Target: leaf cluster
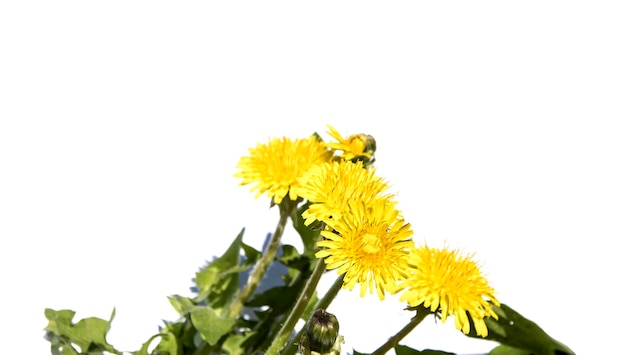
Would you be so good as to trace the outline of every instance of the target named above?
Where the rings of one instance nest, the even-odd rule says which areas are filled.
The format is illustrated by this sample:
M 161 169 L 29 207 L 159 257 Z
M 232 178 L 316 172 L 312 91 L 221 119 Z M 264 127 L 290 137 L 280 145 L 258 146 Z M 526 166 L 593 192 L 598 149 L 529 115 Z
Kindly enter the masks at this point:
M 257 290 L 247 302 L 241 314 L 233 317 L 229 315 L 230 307 L 246 280 L 251 268 L 261 256 L 262 252 L 243 242 L 243 229 L 224 253 L 208 263 L 198 271 L 193 279 L 195 298 L 176 295 L 168 296 L 169 301 L 180 317 L 175 321 L 168 321 L 136 351 L 130 351 L 131 355 L 203 355 L 222 354 L 237 355 L 258 354 L 267 348 L 279 329 L 283 320 L 296 301 L 312 271 L 314 260 L 313 249 L 320 232 L 305 227 L 298 211 L 293 227 L 301 233 L 304 250 L 301 254 L 294 246 L 283 244 Z M 123 354 L 105 341 L 115 312 L 108 321 L 96 318 L 88 318 L 72 324 L 75 312 L 68 310 L 56 310 L 46 309 L 45 314 L 49 322 L 46 328 L 46 339 L 50 342 L 52 355 L 105 354 Z M 307 320 L 318 297 L 314 297 L 302 317 Z

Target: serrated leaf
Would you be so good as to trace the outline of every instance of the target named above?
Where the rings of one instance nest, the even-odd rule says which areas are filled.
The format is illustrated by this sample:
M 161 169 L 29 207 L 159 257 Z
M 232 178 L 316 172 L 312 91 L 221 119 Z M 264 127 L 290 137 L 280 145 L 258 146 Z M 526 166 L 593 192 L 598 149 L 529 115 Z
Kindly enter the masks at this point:
M 164 333 L 160 333 L 162 334 L 158 334 L 154 335 L 147 340 L 138 351 L 132 352 L 130 353 L 133 355 L 149 355 L 148 351 L 149 347 L 153 341 L 157 338 L 161 337 L 161 342 L 159 345 L 163 343 L 163 340 L 167 337 L 171 336 L 170 334 Z M 177 347 L 172 348 L 170 345 L 167 350 L 168 352 L 169 350 L 169 355 L 176 355 L 178 354 Z
M 185 354 L 189 352 L 189 349 L 195 349 L 197 344 L 196 344 L 195 340 L 197 336 L 199 337 L 197 330 L 192 323 L 190 315 L 188 314 L 182 323 L 178 322 L 168 324 L 167 328 L 171 334 L 175 337 L 180 349 L 182 348 L 181 354 Z
M 159 336 L 161 337 L 160 341 L 154 349 L 151 354 L 172 355 L 177 355 L 192 354 L 196 349 L 194 342 L 194 337 L 198 333 L 191 322 L 189 314 L 187 314 L 182 321 L 172 322 L 166 322 L 166 326 L 162 330 L 160 334 L 154 336 L 153 338 Z M 148 343 L 144 344 L 147 350 Z M 143 354 L 132 354 L 135 355 L 145 355 Z
M 280 260 L 286 262 L 289 260 L 300 257 L 300 254 L 294 246 L 287 244 L 283 244 L 281 247 L 281 253 Z
M 71 310 L 61 310 L 57 311 L 47 308 L 44 313 L 49 322 L 45 329 L 54 333 L 59 334 L 64 334 L 69 331 L 70 325 L 71 327 L 71 322 L 75 314 L 75 312 Z
M 501 304 L 500 307 L 490 304 L 498 316 L 498 320 L 491 318 L 485 319 L 485 323 L 488 329 L 488 335 L 483 339 L 489 339 L 514 348 L 526 350 L 535 355 L 552 355 L 556 354 L 569 355 L 574 355 L 574 352 L 566 346 L 551 337 L 535 323 L 525 318 L 510 307 L 505 304 Z M 474 325 L 472 323 L 470 332 L 468 336 L 481 339 L 483 338 L 476 334 Z
M 76 325 L 74 325 L 71 339 L 73 343 L 77 344 L 83 351 L 86 351 L 92 343 L 103 346 L 104 350 L 111 351 L 114 349 L 106 342 L 105 337 L 109 327 L 109 322 L 95 317 L 91 317 L 80 320 Z
M 154 353 L 161 354 L 176 355 L 180 354 L 184 354 L 184 352 L 179 351 L 180 345 L 178 339 L 175 335 L 170 333 L 165 333 L 167 334 L 162 334 L 161 340 L 155 349 Z
M 51 344 L 51 355 L 78 355 L 78 353 L 67 340 L 67 337 L 61 336 L 50 331 L 47 331 L 45 337 Z
M 240 290 L 239 281 L 239 273 L 235 273 L 231 274 L 223 275 L 220 283 L 213 287 L 212 292 L 208 295 L 207 302 L 213 309 L 221 313 L 226 311 L 230 306 Z
M 216 344 L 221 338 L 223 336 L 229 332 L 231 328 L 235 323 L 236 320 L 231 318 L 221 317 L 212 309 L 208 307 L 195 307 L 190 313 L 193 324 L 200 333 L 203 339 L 212 346 Z
M 63 310 L 57 311 L 50 309 L 45 309 L 44 313 L 49 322 L 45 330 L 53 334 L 48 334 L 48 338 L 54 338 L 54 333 L 58 336 L 67 338 L 69 343 L 77 345 L 81 350 L 81 352 L 87 352 L 95 349 L 116 354 L 122 354 L 106 341 L 106 335 L 110 329 L 110 325 L 115 316 L 115 309 L 113 309 L 109 321 L 94 317 L 86 318 L 73 325 L 72 320 L 76 312 L 69 310 Z M 54 341 L 50 341 L 58 350 L 52 352 L 54 353 L 60 350 L 61 354 L 73 354 L 77 352 L 68 344 L 64 344 Z
M 182 316 L 190 312 L 195 306 L 194 301 L 188 298 L 178 295 L 168 296 L 168 299 L 173 308 L 177 311 L 178 314 Z
M 228 272 L 230 269 L 238 267 L 240 255 L 241 244 L 245 228 L 242 230 L 222 256 L 214 260 L 196 274 L 195 280 L 199 294 L 196 300 L 199 302 L 205 299 L 211 292 L 214 285 L 220 282 L 223 274 Z
M 309 257 L 306 256 L 299 253 L 296 248 L 291 245 L 283 245 L 281 255 L 278 259 L 279 262 L 288 267 L 300 270 L 309 265 L 311 261 Z
M 261 256 L 262 254 L 261 252 L 253 247 L 252 247 L 247 244 L 242 242 L 241 245 L 242 250 L 244 251 L 245 259 L 244 265 L 254 265 Z

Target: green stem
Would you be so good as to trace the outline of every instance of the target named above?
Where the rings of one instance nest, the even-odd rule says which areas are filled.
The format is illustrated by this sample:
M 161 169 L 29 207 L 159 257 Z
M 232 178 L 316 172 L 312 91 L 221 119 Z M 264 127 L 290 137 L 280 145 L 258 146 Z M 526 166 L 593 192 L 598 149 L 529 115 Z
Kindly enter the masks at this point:
M 326 267 L 323 259 L 318 259 L 313 271 L 309 279 L 297 301 L 277 335 L 264 355 L 278 355 L 288 341 L 293 330 L 297 322 L 305 310 L 313 294 Z
M 397 333 L 388 339 L 388 341 L 386 342 L 373 352 L 369 355 L 383 355 L 393 348 L 420 323 L 424 318 L 430 314 L 430 310 L 420 305 L 415 316 Z
M 276 256 L 280 241 L 284 232 L 287 221 L 291 214 L 291 210 L 294 208 L 296 204 L 285 202 L 286 199 L 279 205 L 280 217 L 274 233 L 267 247 L 262 256 L 255 265 L 250 275 L 246 284 L 241 291 L 236 299 L 232 304 L 228 315 L 232 318 L 237 317 L 243 309 L 244 305 L 252 295 L 258 286 L 266 272 Z
M 327 309 L 336 296 L 343 285 L 343 279 L 345 274 L 339 275 L 321 300 L 318 301 L 313 309 L 315 310 L 320 309 Z M 297 348 L 296 346 L 286 348 L 282 355 L 295 355 Z M 296 335 L 294 339 L 298 340 L 300 339 L 305 329 L 302 327 Z

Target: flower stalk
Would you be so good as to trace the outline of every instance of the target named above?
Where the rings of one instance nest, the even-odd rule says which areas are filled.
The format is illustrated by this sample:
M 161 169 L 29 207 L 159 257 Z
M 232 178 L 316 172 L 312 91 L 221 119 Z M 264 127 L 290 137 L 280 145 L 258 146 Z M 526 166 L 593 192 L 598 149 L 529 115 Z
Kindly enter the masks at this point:
M 341 289 L 343 285 L 343 274 L 339 276 L 331 286 L 322 299 L 319 300 L 313 309 L 327 309 L 338 293 Z M 292 355 L 296 354 L 297 348 L 295 347 L 289 347 L 284 350 L 283 355 Z M 295 339 L 301 339 L 302 335 L 305 330 L 305 326 L 296 334 Z
M 386 354 L 389 350 L 393 349 L 398 343 L 425 319 L 425 317 L 431 314 L 430 310 L 420 305 L 417 310 L 416 315 L 401 329 L 396 334 L 392 336 L 383 344 L 377 349 L 369 355 L 382 355 Z
M 322 259 L 318 259 L 313 271 L 302 292 L 278 333 L 265 353 L 267 355 L 278 355 L 288 341 L 293 330 L 297 322 L 300 318 L 305 310 L 325 270 L 325 264 Z
M 287 221 L 292 214 L 292 210 L 296 208 L 296 204 L 288 199 L 284 199 L 279 206 L 280 217 L 273 235 L 266 249 L 261 257 L 255 265 L 250 275 L 246 284 L 230 307 L 229 315 L 233 318 L 238 316 L 241 312 L 245 304 L 252 295 L 260 283 L 269 267 L 273 261 L 280 245 L 280 241 L 284 232 Z

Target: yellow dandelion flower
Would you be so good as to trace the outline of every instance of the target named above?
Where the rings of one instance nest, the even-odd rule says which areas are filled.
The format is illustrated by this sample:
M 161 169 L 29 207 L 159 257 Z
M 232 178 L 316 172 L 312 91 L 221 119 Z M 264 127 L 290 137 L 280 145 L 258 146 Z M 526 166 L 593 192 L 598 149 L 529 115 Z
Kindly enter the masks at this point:
M 337 269 L 337 274 L 345 274 L 343 287 L 352 290 L 356 284 L 360 283 L 360 294 L 362 298 L 368 289 L 372 294 L 376 289 L 379 299 L 384 299 L 385 292 L 393 293 L 397 291 L 398 282 L 405 278 L 408 265 L 408 252 L 413 243 L 411 239 L 412 232 L 410 224 L 404 222 L 395 206 L 386 199 L 380 198 L 367 205 L 363 203 L 352 203 L 353 213 L 345 214 L 340 218 L 329 221 L 327 230 L 321 232 L 324 239 L 316 243 L 322 249 L 315 254 L 317 258 L 324 258 L 328 270 Z
M 375 140 L 371 135 L 361 134 L 357 134 L 344 138 L 341 135 L 335 128 L 330 125 L 327 125 L 328 129 L 328 134 L 337 140 L 337 143 L 330 142 L 326 145 L 334 151 L 340 151 L 344 152 L 340 156 L 345 160 L 351 160 L 362 157 L 369 159 L 372 157 L 376 149 L 376 144 Z
M 305 172 L 299 180 L 296 190 L 298 195 L 313 203 L 302 215 L 307 226 L 316 220 L 326 222 L 331 219 L 340 218 L 348 209 L 349 204 L 358 201 L 368 204 L 374 199 L 380 196 L 389 187 L 381 178 L 375 175 L 375 168 L 365 169 L 362 162 L 358 161 L 355 163 L 346 161 L 329 162 L 315 166 Z
M 426 246 L 411 249 L 409 260 L 409 274 L 407 278 L 401 285 L 405 290 L 400 297 L 400 301 L 406 301 L 412 308 L 421 304 L 433 312 L 440 310 L 443 323 L 448 316 L 455 316 L 455 327 L 467 335 L 470 330 L 470 324 L 468 314 L 472 319 L 478 335 L 485 337 L 488 331 L 484 320 L 485 316 L 497 318 L 487 299 L 499 306 L 499 302 L 495 297 L 495 292 L 482 275 L 478 265 L 468 257 L 460 255 L 454 250 L 430 248 Z
M 313 136 L 306 139 L 297 139 L 293 140 L 285 137 L 272 139 L 266 144 L 259 143 L 256 147 L 249 149 L 250 155 L 240 158 L 237 167 L 239 171 L 234 175 L 242 180 L 239 185 L 254 184 L 250 191 L 257 191 L 256 198 L 266 192 L 269 197 L 273 198 L 274 203 L 279 204 L 288 193 L 291 200 L 296 200 L 298 196 L 293 189 L 298 184 L 297 180 L 304 172 L 314 166 L 330 160 L 330 153 L 323 142 Z

